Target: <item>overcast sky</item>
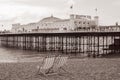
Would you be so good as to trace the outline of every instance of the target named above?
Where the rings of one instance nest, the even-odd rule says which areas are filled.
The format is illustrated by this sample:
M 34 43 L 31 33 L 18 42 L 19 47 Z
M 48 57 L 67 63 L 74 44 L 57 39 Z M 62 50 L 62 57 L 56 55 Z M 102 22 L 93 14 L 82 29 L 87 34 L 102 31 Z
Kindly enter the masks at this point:
M 0 0 L 0 30 L 7 29 L 11 29 L 11 24 L 16 23 L 26 24 L 32 22 L 36 22 L 40 20 L 45 17 L 51 16 L 52 13 L 55 17 L 64 18 L 68 18 L 70 13 L 73 12 L 73 13 L 82 15 L 85 14 L 93 16 L 98 15 L 100 18 L 100 25 L 114 25 L 116 21 L 117 22 L 120 23 L 120 0 Z M 73 3 L 73 11 L 70 10 L 70 7 Z M 99 9 L 96 15 L 95 8 Z

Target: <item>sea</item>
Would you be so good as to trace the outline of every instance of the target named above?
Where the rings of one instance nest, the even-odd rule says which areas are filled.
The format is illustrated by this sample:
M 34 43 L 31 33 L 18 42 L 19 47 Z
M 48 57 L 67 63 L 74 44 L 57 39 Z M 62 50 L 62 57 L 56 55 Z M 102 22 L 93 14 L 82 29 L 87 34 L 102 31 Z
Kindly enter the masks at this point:
M 42 59 L 42 57 L 45 53 L 35 51 L 23 50 L 10 48 L 0 47 L 0 62 L 25 62 L 38 61 Z

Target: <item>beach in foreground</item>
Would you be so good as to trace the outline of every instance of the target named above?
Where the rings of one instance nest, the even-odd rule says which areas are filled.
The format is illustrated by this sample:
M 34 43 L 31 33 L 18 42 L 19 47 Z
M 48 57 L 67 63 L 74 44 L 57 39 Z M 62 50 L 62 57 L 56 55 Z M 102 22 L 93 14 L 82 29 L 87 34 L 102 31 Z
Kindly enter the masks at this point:
M 0 79 L 3 80 L 119 80 L 120 78 L 120 58 L 86 58 L 82 59 L 69 59 L 66 65 L 67 66 L 63 66 L 64 68 L 65 69 L 71 73 L 73 74 L 67 74 L 63 72 L 59 73 L 59 75 L 57 74 L 58 75 L 53 75 L 45 77 L 38 75 L 36 75 L 38 70 L 37 65 L 41 66 L 42 61 L 40 60 L 41 61 L 37 61 L 21 62 L 23 61 L 19 62 L 14 62 L 10 63 L 12 62 L 7 63 L 7 62 L 2 63 L 1 61 L 0 66 Z

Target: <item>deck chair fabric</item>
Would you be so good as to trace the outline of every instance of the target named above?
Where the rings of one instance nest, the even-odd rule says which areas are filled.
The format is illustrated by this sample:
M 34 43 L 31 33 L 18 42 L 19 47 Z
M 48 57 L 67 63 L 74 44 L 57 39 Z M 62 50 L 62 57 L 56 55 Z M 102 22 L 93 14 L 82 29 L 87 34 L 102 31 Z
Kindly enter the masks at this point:
M 54 74 L 58 74 L 59 76 L 64 76 L 65 77 L 65 75 L 66 75 L 66 77 L 70 78 L 70 80 L 74 80 L 73 74 L 68 71 L 66 69 L 65 70 L 63 66 L 67 63 L 68 60 L 68 56 L 59 56 L 55 59 L 57 61 L 54 64 L 52 68 L 52 73 L 54 73 Z M 63 70 L 65 72 L 61 74 L 60 72 L 60 70 Z M 66 74 L 67 73 L 67 75 Z M 64 74 L 65 73 L 65 74 Z
M 53 66 L 49 72 L 55 73 L 56 72 L 63 67 L 66 63 L 68 59 L 68 57 L 66 56 L 59 56 L 55 58 L 55 62 L 54 62 Z
M 54 67 L 55 68 L 59 68 L 63 66 L 65 64 L 66 64 L 68 57 L 67 56 L 65 57 L 61 57 L 63 56 L 57 58 L 58 61 L 54 64 L 53 68 Z M 58 62 L 58 63 L 57 64 L 57 62 Z
M 49 56 L 43 59 L 43 63 L 41 67 L 39 65 L 38 69 L 39 67 L 38 74 L 44 74 L 45 75 L 53 65 L 55 58 L 56 57 L 51 57 Z
M 56 58 L 53 57 L 49 57 L 45 59 L 44 62 L 43 67 L 42 65 L 41 69 L 50 69 L 48 68 L 52 67 L 53 63 L 54 63 L 54 59 Z

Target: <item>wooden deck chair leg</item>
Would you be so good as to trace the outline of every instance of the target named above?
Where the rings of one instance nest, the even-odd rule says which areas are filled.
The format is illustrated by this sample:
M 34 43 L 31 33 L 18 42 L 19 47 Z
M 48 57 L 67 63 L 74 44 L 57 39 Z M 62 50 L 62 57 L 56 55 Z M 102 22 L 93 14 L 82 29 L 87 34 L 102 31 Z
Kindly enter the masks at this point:
M 66 70 L 62 67 L 59 68 L 65 72 L 69 72 Z
M 36 67 L 38 68 L 38 70 L 36 74 L 37 75 L 41 75 L 45 76 L 45 74 L 41 73 L 40 70 L 40 66 Z
M 70 72 L 66 70 L 62 67 L 60 67 L 60 69 L 67 73 L 72 74 Z

